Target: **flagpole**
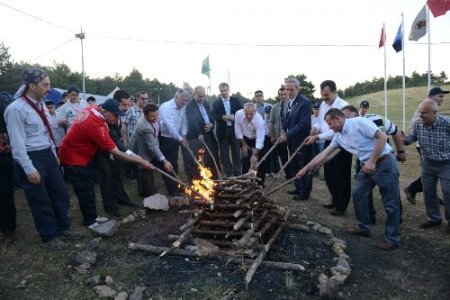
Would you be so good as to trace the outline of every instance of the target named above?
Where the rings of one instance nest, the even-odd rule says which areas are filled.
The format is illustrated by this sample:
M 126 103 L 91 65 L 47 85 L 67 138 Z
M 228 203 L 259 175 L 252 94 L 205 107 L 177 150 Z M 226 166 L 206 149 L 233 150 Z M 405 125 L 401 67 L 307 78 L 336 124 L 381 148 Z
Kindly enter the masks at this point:
M 386 46 L 384 45 L 384 84 L 384 114 L 386 119 L 387 117 L 387 95 L 387 64 L 386 59 L 387 61 L 386 50 Z M 383 37 L 385 40 L 385 23 L 383 23 Z
M 402 36 L 402 40 L 403 66 L 402 88 L 403 114 L 403 119 L 402 123 L 403 131 L 405 131 L 406 125 L 406 104 L 405 75 L 405 54 L 404 35 L 404 14 L 403 11 L 401 15 L 402 17 L 402 23 L 401 28 L 402 26 L 402 33 L 401 31 Z
M 428 92 L 431 88 L 431 47 L 430 28 L 430 16 L 429 18 L 430 12 L 430 11 L 427 5 L 426 14 L 426 27 L 428 35 Z

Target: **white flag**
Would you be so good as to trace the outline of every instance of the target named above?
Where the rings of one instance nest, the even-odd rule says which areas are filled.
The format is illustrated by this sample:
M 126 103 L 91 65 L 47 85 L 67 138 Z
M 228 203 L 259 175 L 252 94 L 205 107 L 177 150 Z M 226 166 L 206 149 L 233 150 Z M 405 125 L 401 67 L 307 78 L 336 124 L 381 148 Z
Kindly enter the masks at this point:
M 418 14 L 413 23 L 412 24 L 411 31 L 409 36 L 409 40 L 416 41 L 417 41 L 427 33 L 427 29 L 428 23 L 427 25 L 426 10 L 426 5 L 424 5 L 424 6 Z

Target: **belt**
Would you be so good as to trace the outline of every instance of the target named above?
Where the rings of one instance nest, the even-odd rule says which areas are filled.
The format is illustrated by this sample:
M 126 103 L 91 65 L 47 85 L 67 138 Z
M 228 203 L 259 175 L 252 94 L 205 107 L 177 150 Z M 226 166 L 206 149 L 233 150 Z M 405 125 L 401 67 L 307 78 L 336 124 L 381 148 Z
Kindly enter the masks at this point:
M 376 164 L 377 165 L 378 165 L 387 159 L 390 158 L 390 154 L 385 154 L 383 155 L 379 158 L 377 159 Z

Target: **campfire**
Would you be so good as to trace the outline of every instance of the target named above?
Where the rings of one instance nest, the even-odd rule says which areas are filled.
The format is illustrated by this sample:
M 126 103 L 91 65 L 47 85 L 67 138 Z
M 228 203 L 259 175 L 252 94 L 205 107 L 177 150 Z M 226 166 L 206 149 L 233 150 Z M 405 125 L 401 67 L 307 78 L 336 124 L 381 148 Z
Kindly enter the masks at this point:
M 200 148 L 199 153 L 198 165 L 198 169 L 201 179 L 194 179 L 191 186 L 184 189 L 184 192 L 195 200 L 198 201 L 204 201 L 209 204 L 211 204 L 214 202 L 213 197 L 214 189 L 216 184 L 212 178 L 213 174 L 211 170 L 205 167 L 203 163 L 205 150 L 202 148 Z M 193 191 L 197 192 L 199 194 L 194 194 Z

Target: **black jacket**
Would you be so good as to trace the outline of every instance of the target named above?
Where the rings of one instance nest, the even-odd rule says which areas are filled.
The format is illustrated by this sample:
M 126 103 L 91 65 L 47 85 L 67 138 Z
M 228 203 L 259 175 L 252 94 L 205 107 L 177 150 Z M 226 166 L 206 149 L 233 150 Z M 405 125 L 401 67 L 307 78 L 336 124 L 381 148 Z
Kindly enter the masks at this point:
M 195 100 L 192 100 L 186 107 L 186 113 L 188 128 L 186 138 L 188 139 L 186 140 L 197 139 L 200 134 L 205 135 L 205 131 L 204 128 L 206 124 L 202 115 L 199 107 Z M 209 118 L 210 123 L 214 124 L 214 116 L 211 111 L 209 103 L 205 100 L 204 106 Z
M 222 98 L 218 98 L 212 105 L 212 110 L 216 122 L 215 127 L 216 125 L 216 135 L 218 140 L 219 140 L 225 137 L 225 132 L 227 124 L 226 123 L 228 122 L 223 121 L 222 118 L 223 115 L 226 115 L 225 109 Z M 238 110 L 242 109 L 242 106 L 238 98 L 230 97 L 230 113 L 234 115 Z M 232 122 L 232 125 L 234 129 L 234 122 Z

